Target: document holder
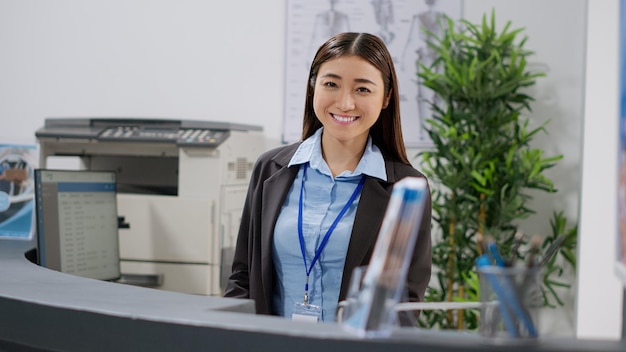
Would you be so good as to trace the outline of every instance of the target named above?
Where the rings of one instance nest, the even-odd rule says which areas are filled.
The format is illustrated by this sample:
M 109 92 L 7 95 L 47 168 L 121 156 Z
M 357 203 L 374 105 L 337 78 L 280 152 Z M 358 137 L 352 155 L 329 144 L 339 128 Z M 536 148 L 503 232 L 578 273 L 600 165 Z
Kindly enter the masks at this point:
M 389 334 L 396 318 L 395 308 L 405 287 L 407 273 L 418 234 L 428 190 L 426 180 L 422 178 L 412 177 L 407 177 L 397 182 L 393 189 L 377 239 L 369 266 L 365 269 L 358 267 L 353 276 L 347 300 L 340 303 L 343 312 L 339 319 L 344 327 L 363 335 L 376 336 L 385 336 Z

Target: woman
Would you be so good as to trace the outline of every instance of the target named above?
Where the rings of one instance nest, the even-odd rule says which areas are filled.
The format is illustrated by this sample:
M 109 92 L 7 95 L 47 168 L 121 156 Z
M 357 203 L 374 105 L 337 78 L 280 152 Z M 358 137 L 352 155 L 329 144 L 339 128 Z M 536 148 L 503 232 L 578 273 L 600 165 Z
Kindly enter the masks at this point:
M 353 268 L 368 265 L 394 183 L 407 176 L 425 177 L 410 165 L 402 138 L 397 79 L 391 56 L 380 38 L 366 33 L 341 33 L 331 38 L 319 48 L 311 66 L 307 88 L 302 137 L 302 142 L 277 148 L 261 155 L 255 165 L 243 211 L 231 274 L 225 292 L 226 297 L 250 298 L 255 300 L 257 313 L 321 321 L 334 321 L 338 301 L 345 299 Z M 431 274 L 431 241 L 430 236 L 431 204 L 429 198 L 425 208 L 420 230 L 407 277 L 408 300 L 421 301 Z

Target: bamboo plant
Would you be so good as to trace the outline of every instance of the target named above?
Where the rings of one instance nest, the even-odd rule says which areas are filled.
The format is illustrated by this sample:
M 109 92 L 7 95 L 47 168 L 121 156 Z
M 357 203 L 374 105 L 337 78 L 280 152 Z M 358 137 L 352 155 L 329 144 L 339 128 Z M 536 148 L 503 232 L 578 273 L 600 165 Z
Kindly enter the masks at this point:
M 504 255 L 523 258 L 526 252 L 510 253 L 518 233 L 522 233 L 517 221 L 530 217 L 534 212 L 529 206 L 530 190 L 557 192 L 552 182 L 543 172 L 554 166 L 563 156 L 545 156 L 543 150 L 531 147 L 531 142 L 536 133 L 545 132 L 546 122 L 534 128 L 524 113 L 530 112 L 533 99 L 527 92 L 544 73 L 529 71 L 526 58 L 533 53 L 524 48 L 526 37 L 520 39 L 523 29 L 511 30 L 511 22 L 507 23 L 499 33 L 496 29 L 495 14 L 493 10 L 489 21 L 486 14 L 479 25 L 463 19 L 456 21 L 447 16 L 441 24 L 444 29 L 438 38 L 430 32 L 429 46 L 439 57 L 430 67 L 419 64 L 418 75 L 422 84 L 433 91 L 437 98 L 431 101 L 432 116 L 426 120 L 425 128 L 434 146 L 421 152 L 421 166 L 432 185 L 434 235 L 436 239 L 433 243 L 433 265 L 436 278 L 427 291 L 426 301 L 477 300 L 475 260 L 481 253 L 480 236 L 492 236 Z M 477 311 L 423 311 L 419 325 L 426 327 L 472 329 L 477 327 Z M 566 227 L 566 220 L 561 213 L 555 213 L 553 233 L 543 238 L 543 247 L 554 241 L 557 236 L 568 235 L 559 252 L 572 266 L 576 263 L 572 250 L 575 245 L 576 229 Z M 545 271 L 550 273 L 544 280 L 544 292 L 547 306 L 555 298 L 562 305 L 554 286 L 568 286 L 554 277 L 562 275 L 558 268 L 561 262 L 553 259 Z M 525 234 L 520 241 L 527 244 L 529 238 Z

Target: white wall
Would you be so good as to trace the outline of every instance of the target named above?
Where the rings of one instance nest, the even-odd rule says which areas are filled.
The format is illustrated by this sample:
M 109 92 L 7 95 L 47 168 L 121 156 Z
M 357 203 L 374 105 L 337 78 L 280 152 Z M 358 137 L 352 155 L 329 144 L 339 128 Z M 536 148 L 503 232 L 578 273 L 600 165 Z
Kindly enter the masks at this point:
M 281 140 L 284 86 L 285 0 L 206 1 L 200 0 L 0 0 L 0 142 L 35 143 L 34 131 L 43 125 L 44 117 L 154 117 L 224 121 L 262 125 L 270 144 Z M 560 190 L 556 195 L 536 194 L 532 206 L 538 210 L 538 217 L 524 225 L 527 232 L 546 233 L 551 212 L 562 209 L 573 222 L 578 218 L 581 177 L 581 149 L 587 0 L 465 0 L 465 17 L 473 22 L 495 7 L 499 25 L 510 19 L 515 27 L 525 27 L 529 40 L 527 47 L 536 52 L 532 65 L 549 69 L 547 78 L 540 80 L 532 93 L 538 97 L 532 117 L 537 124 L 551 118 L 548 135 L 537 137 L 536 145 L 546 150 L 548 155 L 564 154 L 564 160 L 548 173 Z M 581 335 L 612 336 L 619 325 L 615 297 L 615 286 L 605 287 L 614 271 L 607 269 L 608 279 L 597 279 L 587 285 L 590 270 L 598 263 L 587 262 L 587 251 L 581 250 L 581 282 L 579 286 L 577 334 Z M 610 111 L 589 110 L 606 108 L 606 97 L 614 87 L 600 84 L 597 76 L 598 86 L 587 89 L 586 116 L 592 116 L 585 128 L 585 172 L 586 188 L 610 185 L 611 164 L 598 157 L 611 149 L 591 150 L 587 147 L 605 143 L 617 115 Z M 598 70 L 608 77 L 612 66 L 601 60 L 602 54 L 614 60 L 618 52 L 609 39 L 613 34 L 617 0 L 603 1 L 591 0 L 589 6 L 590 34 L 597 38 L 591 44 L 603 46 L 589 53 L 590 70 Z M 600 232 L 614 220 L 601 209 L 612 209 L 612 193 L 606 191 L 590 194 L 585 192 L 582 198 L 597 197 L 581 207 L 581 237 L 586 250 L 589 236 L 609 235 L 611 230 Z M 556 318 L 553 328 L 562 332 L 574 331 L 574 312 Z M 601 257 L 609 258 L 608 243 L 596 242 Z M 601 305 L 597 297 L 607 304 L 591 319 L 592 310 Z M 606 292 L 605 296 L 595 296 L 596 290 Z
M 621 336 L 623 287 L 618 281 L 615 274 L 617 217 L 616 213 L 619 98 L 619 0 L 606 1 L 590 0 L 588 8 L 587 52 L 583 157 L 583 181 L 581 201 L 580 233 L 577 308 L 577 336 L 588 338 L 602 338 L 617 339 Z
M 0 141 L 35 143 L 34 131 L 43 125 L 44 118 L 53 116 L 158 117 L 181 119 L 200 119 L 264 125 L 268 138 L 280 139 L 282 115 L 285 9 L 285 0 L 255 1 L 155 0 L 0 0 L 0 117 L 5 127 L 0 129 Z

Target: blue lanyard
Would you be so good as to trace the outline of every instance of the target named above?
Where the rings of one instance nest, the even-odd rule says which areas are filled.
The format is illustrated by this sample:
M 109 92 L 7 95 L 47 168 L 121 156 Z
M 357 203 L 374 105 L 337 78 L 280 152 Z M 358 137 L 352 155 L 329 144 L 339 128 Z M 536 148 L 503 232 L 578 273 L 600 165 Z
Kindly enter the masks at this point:
M 308 292 L 309 288 L 308 283 L 310 274 L 314 266 L 326 245 L 327 245 L 329 239 L 336 226 L 347 211 L 362 188 L 365 180 L 365 176 L 362 176 L 360 181 L 353 193 L 328 230 L 318 248 L 316 249 L 314 257 L 311 262 L 310 266 L 307 265 L 305 244 L 302 227 L 303 215 L 302 217 L 303 209 L 303 193 L 308 163 L 304 165 L 299 201 L 298 226 L 298 232 L 300 245 L 306 273 L 304 304 L 308 306 Z

